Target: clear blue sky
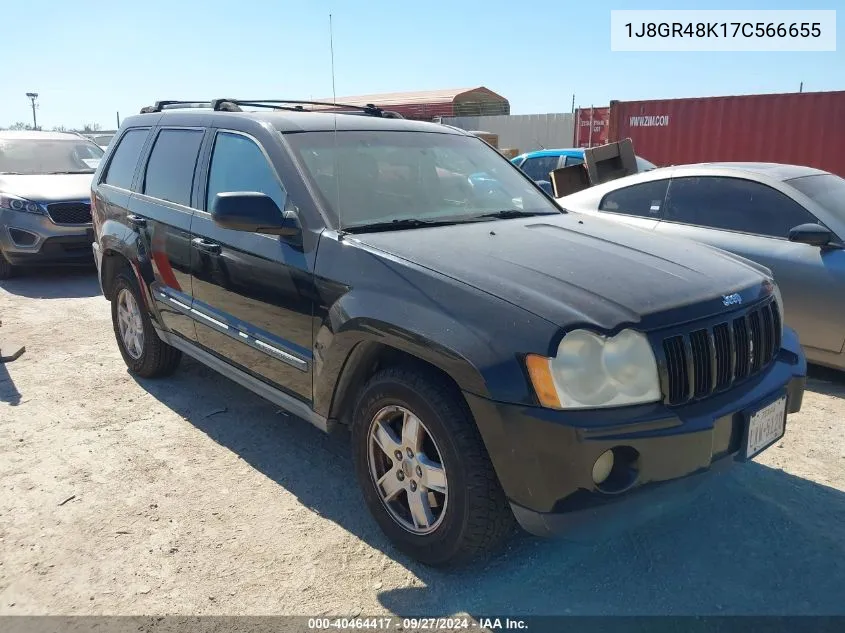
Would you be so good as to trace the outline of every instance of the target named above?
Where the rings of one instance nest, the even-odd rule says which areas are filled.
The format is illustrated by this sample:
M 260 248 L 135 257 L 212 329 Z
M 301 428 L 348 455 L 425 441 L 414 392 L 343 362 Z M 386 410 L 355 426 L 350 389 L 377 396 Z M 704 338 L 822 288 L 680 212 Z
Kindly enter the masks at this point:
M 316 98 L 331 95 L 328 13 L 333 13 L 337 96 L 371 93 L 485 85 L 510 99 L 513 113 L 569 112 L 573 92 L 579 105 L 605 105 L 611 98 L 621 100 L 797 91 L 802 80 L 806 91 L 845 90 L 845 53 L 841 34 L 835 53 L 611 53 L 610 49 L 610 9 L 728 8 L 839 9 L 837 30 L 841 32 L 845 7 L 841 0 L 820 0 L 807 7 L 805 2 L 776 0 L 733 2 L 571 1 L 455 0 L 448 2 L 285 0 L 110 0 L 31 0 L 6 2 L 3 9 L 4 43 L 0 49 L 0 125 L 32 121 L 26 91 L 39 91 L 38 125 L 76 127 L 90 121 L 114 128 L 116 111 L 125 117 L 157 99 L 202 99 L 226 96 L 254 98 Z

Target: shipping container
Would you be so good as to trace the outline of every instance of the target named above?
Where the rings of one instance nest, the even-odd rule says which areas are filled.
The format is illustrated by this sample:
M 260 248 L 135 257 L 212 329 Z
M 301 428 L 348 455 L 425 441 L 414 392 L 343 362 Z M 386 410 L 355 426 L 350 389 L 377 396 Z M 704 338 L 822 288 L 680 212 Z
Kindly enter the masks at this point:
M 601 145 L 608 143 L 610 107 L 591 107 L 589 108 L 580 108 L 576 111 L 575 118 L 576 125 L 575 132 L 574 146 L 580 148 L 588 148 Z
M 633 139 L 635 153 L 661 166 L 690 163 L 722 161 L 755 161 L 805 165 L 823 169 L 845 177 L 845 91 L 832 92 L 796 93 L 627 102 L 611 101 L 609 140 Z

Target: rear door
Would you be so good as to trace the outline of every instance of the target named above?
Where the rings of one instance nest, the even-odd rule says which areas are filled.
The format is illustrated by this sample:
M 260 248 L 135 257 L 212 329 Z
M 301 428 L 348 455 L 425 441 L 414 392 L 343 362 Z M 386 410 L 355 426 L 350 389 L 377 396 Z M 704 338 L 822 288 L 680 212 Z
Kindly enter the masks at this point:
M 648 230 L 654 230 L 660 220 L 669 184 L 669 178 L 639 183 L 610 191 L 602 197 L 598 204 L 598 211 L 609 219 Z
M 284 210 L 289 202 L 287 193 L 265 150 L 255 137 L 237 131 L 221 129 L 216 131 L 212 140 L 207 172 L 203 177 L 206 192 L 203 199 L 203 210 L 196 213 L 191 227 L 192 239 L 193 306 L 199 343 L 210 351 L 239 366 L 246 371 L 306 401 L 312 398 L 311 368 L 312 354 L 313 277 L 301 245 L 294 240 L 271 235 L 226 229 L 214 223 L 208 211 L 217 193 L 240 191 L 260 191 L 271 197 Z
M 194 209 L 194 174 L 205 132 L 204 127 L 161 127 L 157 131 L 137 188 L 129 203 L 129 221 L 139 235 L 139 259 L 145 268 L 154 301 L 164 324 L 169 330 L 191 341 L 197 338 L 192 315 L 190 224 Z
M 839 270 L 845 268 L 845 250 L 824 250 L 814 246 L 790 242 L 787 238 L 790 229 L 804 223 L 818 223 L 817 218 L 789 196 L 763 183 L 744 179 L 719 176 L 692 176 L 671 179 L 664 217 L 657 228 L 658 232 L 703 242 L 751 259 L 770 268 L 783 294 L 785 322 L 797 330 L 802 344 L 838 354 L 845 344 L 845 328 L 841 328 L 841 316 L 845 311 L 845 293 L 831 291 L 838 287 Z

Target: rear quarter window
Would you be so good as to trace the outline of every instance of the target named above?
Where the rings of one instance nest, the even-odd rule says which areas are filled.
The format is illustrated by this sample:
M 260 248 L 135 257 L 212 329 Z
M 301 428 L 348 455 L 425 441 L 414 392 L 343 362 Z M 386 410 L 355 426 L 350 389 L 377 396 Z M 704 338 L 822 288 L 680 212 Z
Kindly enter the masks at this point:
M 149 128 L 129 129 L 120 140 L 108 165 L 103 181 L 106 184 L 128 190 L 130 189 L 143 147 L 149 132 Z

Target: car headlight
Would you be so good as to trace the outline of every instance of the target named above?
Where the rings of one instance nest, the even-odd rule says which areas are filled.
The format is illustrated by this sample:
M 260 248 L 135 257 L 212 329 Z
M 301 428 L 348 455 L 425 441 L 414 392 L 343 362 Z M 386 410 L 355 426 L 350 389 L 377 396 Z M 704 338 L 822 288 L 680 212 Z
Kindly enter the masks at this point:
M 37 203 L 21 198 L 7 194 L 0 193 L 0 208 L 39 214 L 44 214 L 43 209 Z
M 578 409 L 614 407 L 660 401 L 661 394 L 656 360 L 649 341 L 643 333 L 627 329 L 610 338 L 585 330 L 575 330 L 565 335 L 561 341 L 555 356 L 551 358 L 531 354 L 526 357 L 526 365 L 539 400 L 544 406 L 560 409 Z

